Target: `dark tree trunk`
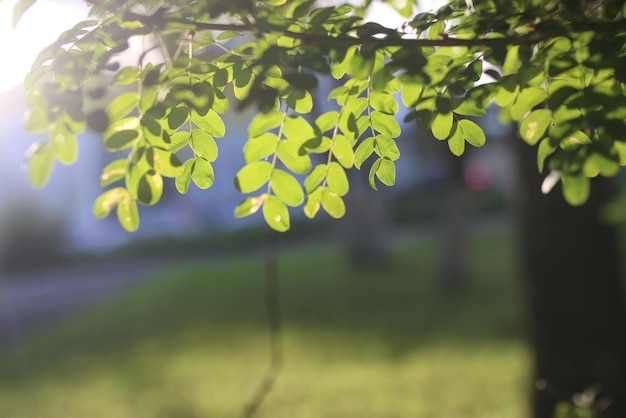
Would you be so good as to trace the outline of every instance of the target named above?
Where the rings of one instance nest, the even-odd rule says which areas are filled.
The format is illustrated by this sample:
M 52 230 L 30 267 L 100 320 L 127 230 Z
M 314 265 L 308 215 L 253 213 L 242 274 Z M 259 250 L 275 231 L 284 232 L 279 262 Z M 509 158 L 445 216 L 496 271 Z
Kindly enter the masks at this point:
M 594 388 L 601 389 L 595 405 L 604 409 L 605 401 L 611 402 L 598 416 L 615 418 L 626 417 L 626 313 L 619 261 L 617 230 L 599 221 L 599 211 L 609 196 L 607 182 L 601 179 L 593 184 L 590 200 L 582 207 L 571 207 L 564 200 L 558 186 L 545 197 L 540 191 L 542 179 L 536 168 L 536 149 L 521 144 L 518 154 L 521 158 L 520 164 L 521 208 L 520 212 L 524 276 L 528 300 L 529 323 L 535 358 L 534 418 L 552 418 L 555 406 L 560 401 L 572 401 L 575 394 Z
M 471 217 L 471 197 L 464 181 L 464 158 L 455 156 L 445 149 L 449 164 L 448 177 L 446 181 L 442 203 L 441 232 L 443 241 L 442 258 L 439 274 L 440 283 L 444 290 L 451 291 L 457 291 L 468 287 L 470 280 L 469 276 L 468 245 L 469 224 Z

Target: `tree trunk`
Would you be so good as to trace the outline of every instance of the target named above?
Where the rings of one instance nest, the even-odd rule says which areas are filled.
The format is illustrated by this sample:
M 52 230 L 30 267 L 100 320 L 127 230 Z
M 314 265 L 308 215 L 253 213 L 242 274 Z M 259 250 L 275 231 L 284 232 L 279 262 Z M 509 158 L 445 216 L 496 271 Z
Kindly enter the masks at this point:
M 534 373 L 535 383 L 533 404 L 535 418 L 552 418 L 556 404 L 562 401 L 581 403 L 594 399 L 575 395 L 588 390 L 600 390 L 592 405 L 600 409 L 599 417 L 626 417 L 626 311 L 620 269 L 616 229 L 600 222 L 599 211 L 609 197 L 608 182 L 603 179 L 593 182 L 590 200 L 582 207 L 571 207 L 564 200 L 558 186 L 545 197 L 540 191 L 542 179 L 536 168 L 536 150 L 522 143 L 519 149 L 522 193 L 520 218 L 521 224 L 523 263 L 528 302 L 529 323 L 535 359 Z

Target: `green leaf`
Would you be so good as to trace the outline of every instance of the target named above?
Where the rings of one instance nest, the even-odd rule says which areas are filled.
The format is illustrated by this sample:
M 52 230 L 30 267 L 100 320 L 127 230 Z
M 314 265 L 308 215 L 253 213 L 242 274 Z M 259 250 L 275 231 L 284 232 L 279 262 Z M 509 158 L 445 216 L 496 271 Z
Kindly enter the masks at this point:
M 29 156 L 28 173 L 30 182 L 34 187 L 39 188 L 43 187 L 49 180 L 54 166 L 54 150 L 50 143 L 37 143 L 30 147 L 35 150 Z
M 405 82 L 402 87 L 401 96 L 402 101 L 405 107 L 410 108 L 414 107 L 420 99 L 420 95 L 422 91 L 422 85 L 417 83 L 411 83 Z
M 354 160 L 354 152 L 352 147 L 350 143 L 344 135 L 337 134 L 334 139 L 332 147 L 332 153 L 340 164 L 345 167 L 348 168 L 352 167 Z
M 535 106 L 543 102 L 547 97 L 547 91 L 538 87 L 529 87 L 520 91 L 514 103 L 511 107 L 511 115 L 514 120 L 518 121 Z
M 394 138 L 398 137 L 401 133 L 401 129 L 397 121 L 393 116 L 382 113 L 378 111 L 371 112 L 371 119 L 372 127 L 378 132 L 386 135 L 390 137 Z
M 306 216 L 311 219 L 315 217 L 319 210 L 321 206 L 321 202 L 324 188 L 320 187 L 316 187 L 311 194 L 309 193 L 303 209 Z
M 479 106 L 473 99 L 469 98 L 453 99 L 453 103 L 457 103 L 456 101 L 457 99 L 459 104 L 455 106 L 453 105 L 453 109 L 454 113 L 467 116 L 486 116 L 486 111 L 485 107 Z
M 400 152 L 395 140 L 394 140 L 388 136 L 381 134 L 376 136 L 374 148 L 376 152 L 380 157 L 384 157 L 390 160 L 394 161 L 398 159 L 400 155 Z
M 99 219 L 102 219 L 109 215 L 110 211 L 120 202 L 120 200 L 128 195 L 128 192 L 122 187 L 117 187 L 104 192 L 95 200 L 92 211 L 95 217 Z
M 266 223 L 273 229 L 279 232 L 286 232 L 290 227 L 290 219 L 287 207 L 281 200 L 274 196 L 269 195 L 266 199 L 263 205 L 263 213 Z
M 315 137 L 316 135 L 314 130 L 309 123 L 301 116 L 295 115 L 291 115 L 286 118 L 284 122 L 283 129 L 283 135 L 288 138 L 293 142 L 298 142 L 296 143 L 302 144 L 308 140 Z
M 192 149 L 196 155 L 202 157 L 210 162 L 215 161 L 218 155 L 218 148 L 216 143 L 213 137 L 204 131 L 199 129 L 191 131 L 190 145 Z
M 52 144 L 56 158 L 63 164 L 72 164 L 78 159 L 78 142 L 75 134 L 71 132 L 63 125 L 58 125 L 52 130 L 51 134 Z
M 154 152 L 153 161 L 154 169 L 159 173 L 167 177 L 177 177 L 181 173 L 182 169 L 182 165 L 178 157 L 171 151 L 166 150 L 159 148 L 153 148 L 153 154 Z
M 161 175 L 153 171 L 143 174 L 139 180 L 137 186 L 136 195 L 137 200 L 141 203 L 145 205 L 151 206 L 157 203 L 161 198 L 163 191 L 163 180 Z
M 188 107 L 184 106 L 178 106 L 180 107 L 172 108 L 167 118 L 168 123 L 168 127 L 172 130 L 176 130 L 184 123 L 188 120 L 190 112 Z
M 520 135 L 528 144 L 535 145 L 544 135 L 551 122 L 551 114 L 549 110 L 545 109 L 538 109 L 531 112 L 522 122 L 519 129 Z
M 119 159 L 111 162 L 103 169 L 100 178 L 100 186 L 104 187 L 123 179 L 126 175 L 128 171 L 128 160 L 124 159 Z
M 546 138 L 540 142 L 537 151 L 537 163 L 539 172 L 543 172 L 543 171 L 547 157 L 551 155 L 557 148 L 556 146 L 552 144 L 551 140 L 548 138 Z
M 264 113 L 258 113 L 252 120 L 248 128 L 248 134 L 250 138 L 255 137 L 270 130 L 278 127 L 282 123 L 284 116 L 283 112 L 275 111 Z
M 468 119 L 463 119 L 458 122 L 458 127 L 461 131 L 464 138 L 467 142 L 476 147 L 480 147 L 484 145 L 486 141 L 485 135 L 482 129 L 474 122 Z
M 455 122 L 452 129 L 452 133 L 448 141 L 448 146 L 450 150 L 454 155 L 458 156 L 462 155 L 465 149 L 465 139 L 463 134 L 460 128 L 456 122 Z
M 117 216 L 120 223 L 127 231 L 132 232 L 138 229 L 139 225 L 139 215 L 136 201 L 128 194 L 122 196 L 118 203 L 117 210 Z
M 277 197 L 289 206 L 299 206 L 304 200 L 304 194 L 300 185 L 294 177 L 285 171 L 278 169 L 273 169 L 271 176 L 271 187 Z
M 449 137 L 452 130 L 453 120 L 453 112 L 447 113 L 437 113 L 432 121 L 431 126 L 431 131 L 434 137 L 439 140 L 443 140 Z
M 391 94 L 375 91 L 371 93 L 369 98 L 370 104 L 376 110 L 386 114 L 393 115 L 398 112 L 398 105 L 395 99 Z
M 215 138 L 222 138 L 225 134 L 225 126 L 223 121 L 219 114 L 212 109 L 210 109 L 205 116 L 201 116 L 193 109 L 191 113 L 191 118 L 194 123 L 201 129 L 202 129 Z
M 309 91 L 305 90 L 296 90 L 287 95 L 286 102 L 289 107 L 295 111 L 300 114 L 306 114 L 310 112 L 313 108 L 313 99 Z
M 278 139 L 275 133 L 266 133 L 249 139 L 245 144 L 243 153 L 246 163 L 250 163 L 267 157 L 275 153 L 278 145 Z
M 581 205 L 587 201 L 590 191 L 590 182 L 588 178 L 581 176 L 574 176 L 562 175 L 561 177 L 563 194 L 566 200 L 570 205 L 577 206 Z
M 322 191 L 321 201 L 321 205 L 328 214 L 333 218 L 338 219 L 344 216 L 346 211 L 345 203 L 339 194 L 327 188 Z
M 326 176 L 327 170 L 327 165 L 323 164 L 319 164 L 309 173 L 305 179 L 304 184 L 305 190 L 308 195 L 323 181 Z
M 193 158 L 188 160 L 182 165 L 182 169 L 180 173 L 175 180 L 175 185 L 179 193 L 183 194 L 187 193 L 191 180 L 192 172 L 194 168 L 196 159 Z
M 376 174 L 382 162 L 382 158 L 379 158 L 374 162 L 370 168 L 370 170 L 368 176 L 368 181 L 372 189 L 377 190 L 376 181 L 375 183 Z
M 331 111 L 323 114 L 318 117 L 315 121 L 314 125 L 319 131 L 319 133 L 324 133 L 332 129 L 337 125 L 339 118 L 339 113 L 336 111 Z
M 206 189 L 212 186 L 214 181 L 214 170 L 212 166 L 208 161 L 203 158 L 196 158 L 196 160 L 192 170 L 191 177 L 198 188 L 202 189 Z
M 349 190 L 349 182 L 346 174 L 344 169 L 339 164 L 335 162 L 331 162 L 328 167 L 326 181 L 329 189 L 341 196 L 343 196 L 347 194 Z
M 236 175 L 235 180 L 235 186 L 241 193 L 249 193 L 257 190 L 270 180 L 272 170 L 272 166 L 269 162 L 261 161 L 257 161 L 249 164 L 240 169 Z
M 281 140 L 277 150 L 277 155 L 281 162 L 291 171 L 298 174 L 305 174 L 311 169 L 311 160 L 299 143 L 291 140 Z
M 238 218 L 242 218 L 253 214 L 257 212 L 260 207 L 262 206 L 269 195 L 265 193 L 259 196 L 248 197 L 243 200 L 235 209 L 234 216 Z
M 357 120 L 367 107 L 367 99 L 361 97 L 349 102 L 345 105 L 340 113 L 339 120 L 339 126 L 344 135 L 358 137 L 359 133 L 358 131 Z
M 103 135 L 104 142 L 107 150 L 114 151 L 120 150 L 126 148 L 131 147 L 136 139 L 140 136 L 139 129 L 140 131 L 140 120 L 136 117 L 131 117 L 117 121 L 111 124 Z
M 115 97 L 106 108 L 106 111 L 110 120 L 116 121 L 121 119 L 128 115 L 132 111 L 138 106 L 139 102 L 139 94 L 136 92 L 127 92 Z
M 392 186 L 395 184 L 396 176 L 396 168 L 394 162 L 390 160 L 385 158 L 379 158 L 380 164 L 376 171 L 376 175 L 380 181 L 384 184 L 388 186 Z
M 374 137 L 368 137 L 360 143 L 355 152 L 354 157 L 354 164 L 357 169 L 360 169 L 362 165 L 372 154 L 375 150 L 375 141 Z
M 13 18 L 12 22 L 14 31 L 19 21 L 24 14 L 31 6 L 35 4 L 36 0 L 19 0 L 14 7 L 13 12 Z
M 495 100 L 498 106 L 502 107 L 506 107 L 512 104 L 515 100 L 519 92 L 519 87 L 516 79 L 512 76 L 505 76 L 500 79 L 499 83 L 500 85 L 495 96 Z

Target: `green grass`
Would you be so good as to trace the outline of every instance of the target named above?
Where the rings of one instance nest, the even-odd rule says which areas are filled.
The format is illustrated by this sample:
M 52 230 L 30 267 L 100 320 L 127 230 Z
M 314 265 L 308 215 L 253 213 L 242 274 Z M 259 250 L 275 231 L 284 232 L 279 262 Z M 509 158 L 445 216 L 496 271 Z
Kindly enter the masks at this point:
M 439 258 L 437 242 L 422 240 L 406 243 L 395 249 L 389 267 L 355 270 L 329 248 L 287 253 L 280 260 L 284 322 L 285 368 L 258 415 L 265 418 L 405 418 L 409 417 L 518 418 L 526 416 L 529 353 L 523 341 L 518 281 L 510 232 L 477 233 L 472 242 L 474 258 L 472 287 L 462 294 L 443 294 L 434 282 Z M 191 264 L 176 271 L 168 271 L 155 280 L 38 336 L 16 351 L 4 355 L 0 364 L 0 416 L 4 418 L 166 418 L 235 417 L 252 393 L 267 364 L 268 355 L 263 298 L 262 258 L 253 256 L 245 261 L 234 259 Z

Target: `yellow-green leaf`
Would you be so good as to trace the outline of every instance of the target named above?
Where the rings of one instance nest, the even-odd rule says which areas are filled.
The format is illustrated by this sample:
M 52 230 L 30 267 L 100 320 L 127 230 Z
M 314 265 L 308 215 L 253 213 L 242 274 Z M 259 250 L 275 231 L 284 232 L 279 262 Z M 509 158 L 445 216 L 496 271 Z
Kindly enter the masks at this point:
M 267 224 L 273 229 L 280 232 L 286 232 L 290 227 L 290 219 L 287 207 L 281 200 L 274 196 L 269 195 L 266 199 L 263 205 L 263 214 Z

